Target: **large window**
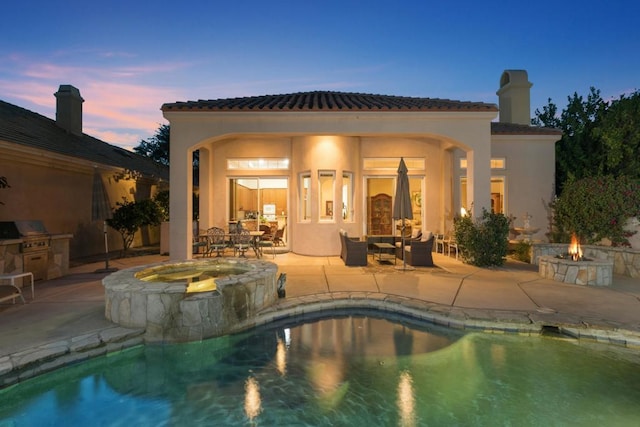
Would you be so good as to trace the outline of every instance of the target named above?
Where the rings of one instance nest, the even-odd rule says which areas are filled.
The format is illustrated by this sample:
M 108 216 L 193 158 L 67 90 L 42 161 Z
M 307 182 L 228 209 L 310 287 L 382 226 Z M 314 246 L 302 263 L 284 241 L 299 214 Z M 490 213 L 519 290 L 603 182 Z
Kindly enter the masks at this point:
M 244 178 L 234 178 L 230 179 L 229 219 L 232 221 L 239 220 L 252 220 L 283 221 L 286 219 L 288 210 L 287 195 L 288 191 L 288 182 L 287 178 L 278 178 L 266 177 L 262 178 L 254 177 L 248 177 Z
M 334 214 L 335 208 L 334 204 L 335 186 L 335 171 L 318 171 L 319 195 L 319 208 L 320 216 L 319 214 L 320 221 L 330 221 L 334 219 Z

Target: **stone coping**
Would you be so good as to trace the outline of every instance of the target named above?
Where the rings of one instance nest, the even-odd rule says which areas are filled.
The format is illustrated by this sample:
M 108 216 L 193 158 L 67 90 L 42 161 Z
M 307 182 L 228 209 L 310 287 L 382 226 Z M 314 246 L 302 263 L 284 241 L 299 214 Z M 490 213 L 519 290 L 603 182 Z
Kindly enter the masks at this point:
M 591 325 L 582 317 L 557 313 L 552 310 L 541 309 L 533 313 L 524 311 L 469 309 L 442 305 L 401 296 L 375 292 L 334 292 L 278 300 L 275 304 L 260 311 L 253 317 L 237 324 L 232 333 L 236 333 L 273 322 L 306 314 L 345 309 L 372 309 L 390 313 L 406 315 L 419 320 L 451 328 L 490 333 L 511 333 L 530 336 L 542 333 L 545 329 L 552 329 L 572 338 L 640 350 L 640 332 L 620 328 L 616 325 L 599 323 L 595 318 Z M 16 383 L 65 366 L 110 353 L 145 344 L 145 330 L 115 326 L 67 339 L 50 343 L 9 355 L 0 357 L 0 389 Z

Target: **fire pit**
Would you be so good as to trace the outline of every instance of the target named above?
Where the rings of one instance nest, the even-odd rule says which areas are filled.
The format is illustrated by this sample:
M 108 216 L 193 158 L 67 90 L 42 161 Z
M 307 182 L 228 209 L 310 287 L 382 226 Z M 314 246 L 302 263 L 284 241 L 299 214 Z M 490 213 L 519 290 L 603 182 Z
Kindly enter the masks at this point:
M 560 282 L 582 285 L 599 286 L 611 286 L 613 277 L 613 262 L 605 260 L 595 260 L 585 258 L 577 238 L 573 235 L 571 243 L 566 254 L 554 256 L 548 255 L 542 256 L 538 258 L 540 276 Z

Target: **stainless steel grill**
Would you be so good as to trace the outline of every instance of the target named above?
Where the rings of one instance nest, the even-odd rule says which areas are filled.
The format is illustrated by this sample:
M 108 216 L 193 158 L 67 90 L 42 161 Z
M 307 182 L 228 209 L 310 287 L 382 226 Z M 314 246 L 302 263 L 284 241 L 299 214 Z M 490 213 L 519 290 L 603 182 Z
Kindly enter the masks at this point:
M 23 220 L 19 221 L 8 221 L 0 222 L 0 239 L 21 239 L 20 250 L 23 255 L 23 271 L 33 273 L 35 280 L 47 279 L 48 259 L 48 255 L 51 242 L 51 236 L 47 231 L 42 222 L 43 221 L 35 220 L 26 221 Z

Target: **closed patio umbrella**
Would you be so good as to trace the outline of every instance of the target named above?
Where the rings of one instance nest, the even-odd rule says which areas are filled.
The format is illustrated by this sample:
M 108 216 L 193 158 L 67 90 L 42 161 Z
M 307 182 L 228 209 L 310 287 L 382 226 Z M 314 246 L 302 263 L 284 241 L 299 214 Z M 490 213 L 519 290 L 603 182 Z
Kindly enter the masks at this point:
M 107 233 L 107 225 L 106 220 L 112 217 L 112 213 L 110 201 L 100 173 L 96 170 L 93 177 L 92 198 L 92 221 L 103 221 L 103 227 L 105 250 L 105 268 L 96 270 L 95 273 L 105 273 L 117 271 L 117 268 L 109 268 L 109 255 Z
M 404 255 L 405 237 L 405 219 L 413 219 L 409 185 L 408 170 L 403 158 L 401 158 L 397 172 L 398 172 L 397 179 L 393 210 L 393 218 L 397 220 L 401 220 L 401 238 L 403 261 L 402 269 L 407 271 L 406 260 Z

